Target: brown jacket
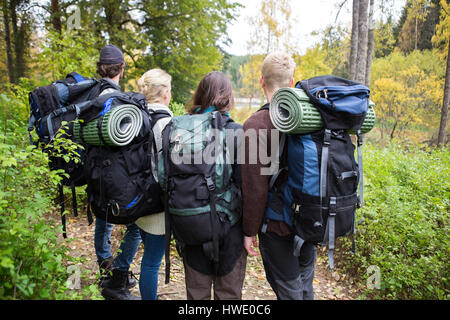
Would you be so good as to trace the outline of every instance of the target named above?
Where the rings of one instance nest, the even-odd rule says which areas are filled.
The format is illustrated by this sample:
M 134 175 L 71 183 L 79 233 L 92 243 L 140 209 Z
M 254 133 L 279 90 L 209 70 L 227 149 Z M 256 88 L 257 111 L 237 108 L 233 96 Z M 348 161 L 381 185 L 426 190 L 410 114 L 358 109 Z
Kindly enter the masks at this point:
M 268 198 L 270 175 L 261 175 L 261 168 L 269 168 L 271 164 L 263 165 L 258 155 L 256 164 L 249 164 L 250 153 L 249 139 L 244 142 L 245 148 L 245 162 L 241 165 L 242 185 L 243 207 L 243 231 L 246 236 L 255 236 L 259 231 L 263 223 L 265 210 Z M 260 129 L 265 129 L 267 133 L 267 144 L 265 147 L 258 138 L 258 149 L 266 147 L 268 156 L 271 157 L 271 130 L 276 130 L 271 121 L 268 110 L 261 110 L 256 112 L 244 123 L 243 128 L 245 134 L 250 129 L 255 130 L 259 134 Z M 267 231 L 276 233 L 282 237 L 291 233 L 290 228 L 283 222 L 270 220 L 267 227 Z

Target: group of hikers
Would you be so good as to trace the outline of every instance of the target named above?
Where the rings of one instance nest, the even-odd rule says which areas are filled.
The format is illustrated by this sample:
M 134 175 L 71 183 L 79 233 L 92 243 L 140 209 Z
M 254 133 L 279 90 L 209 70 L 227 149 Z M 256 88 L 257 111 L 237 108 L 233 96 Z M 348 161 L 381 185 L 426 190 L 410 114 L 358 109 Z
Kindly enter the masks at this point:
M 305 242 L 298 253 L 293 255 L 294 237 L 291 226 L 281 219 L 275 220 L 268 218 L 265 213 L 270 194 L 270 175 L 261 174 L 261 169 L 268 168 L 272 165 L 257 158 L 256 162 L 234 161 L 231 167 L 230 183 L 226 187 L 237 191 L 233 195 L 239 203 L 227 208 L 238 220 L 227 228 L 220 236 L 217 261 L 213 262 L 204 245 L 176 245 L 183 259 L 187 300 L 211 299 L 211 291 L 213 287 L 214 299 L 241 299 L 248 255 L 256 256 L 258 245 L 267 279 L 278 299 L 314 299 L 313 282 L 316 257 L 316 244 Z M 142 241 L 144 250 L 140 267 L 139 288 L 142 300 L 156 300 L 158 296 L 158 274 L 164 255 L 166 243 L 165 212 L 143 216 L 128 225 L 116 256 L 111 253 L 111 232 L 114 225 L 96 216 L 94 244 L 101 275 L 100 285 L 105 299 L 134 300 L 140 299 L 130 293 L 130 289 L 138 283 L 129 268 Z M 280 88 L 293 86 L 295 62 L 287 53 L 277 52 L 267 55 L 262 64 L 260 81 L 267 103 L 244 123 L 243 127 L 229 117 L 234 104 L 231 80 L 223 73 L 216 71 L 209 73 L 200 81 L 191 101 L 190 116 L 215 112 L 221 117 L 227 130 L 254 131 L 264 133 L 266 139 L 257 139 L 257 150 L 267 150 L 267 154 L 277 160 L 277 155 L 271 155 L 271 135 L 266 133 L 275 130 L 270 118 L 268 106 L 274 93 Z M 146 96 L 149 114 L 163 110 L 171 116 L 159 118 L 152 126 L 154 139 L 158 153 L 163 152 L 163 131 L 171 121 L 173 114 L 169 107 L 171 99 L 171 75 L 157 67 L 144 73 L 137 82 L 139 92 Z M 119 83 L 123 76 L 125 65 L 123 52 L 114 45 L 108 45 L 101 50 L 97 68 L 98 75 L 110 83 L 110 87 L 99 94 L 102 95 L 121 90 Z M 246 143 L 243 158 L 248 159 L 252 150 Z M 154 178 L 158 179 L 158 171 L 155 166 L 152 171 Z M 239 157 L 236 144 L 233 156 Z M 189 192 L 189 185 L 184 185 L 184 192 Z

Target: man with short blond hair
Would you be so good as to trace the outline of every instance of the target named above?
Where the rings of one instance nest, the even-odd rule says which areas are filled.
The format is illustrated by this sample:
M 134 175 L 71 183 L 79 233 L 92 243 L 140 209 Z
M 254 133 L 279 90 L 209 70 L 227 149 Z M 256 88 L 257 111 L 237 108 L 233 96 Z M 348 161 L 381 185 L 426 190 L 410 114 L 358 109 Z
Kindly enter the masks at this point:
M 266 93 L 273 93 L 280 88 L 285 87 L 291 87 L 293 84 L 293 76 L 296 64 L 290 55 L 284 53 L 278 52 L 270 54 L 264 59 L 261 69 L 261 83 L 265 92 Z
M 259 137 L 257 141 L 259 155 L 263 149 L 272 162 L 264 165 L 259 158 L 255 164 L 248 161 L 251 149 L 248 143 L 244 143 L 245 149 L 244 163 L 241 167 L 242 176 L 243 218 L 244 246 L 250 255 L 258 255 L 253 247 L 258 247 L 257 234 L 260 242 L 259 246 L 263 261 L 267 279 L 279 300 L 290 299 L 300 300 L 314 298 L 313 287 L 314 268 L 316 253 L 316 246 L 307 242 L 301 247 L 300 256 L 294 256 L 293 252 L 294 242 L 294 235 L 291 229 L 285 222 L 268 219 L 265 215 L 270 193 L 269 186 L 271 175 L 264 174 L 275 162 L 277 167 L 280 160 L 278 153 L 272 154 L 271 144 L 280 142 L 272 140 L 272 134 L 275 129 L 270 119 L 269 110 L 270 101 L 277 90 L 284 87 L 292 87 L 294 83 L 293 74 L 294 76 L 295 62 L 287 53 L 275 52 L 266 57 L 262 65 L 260 82 L 267 100 L 266 104 L 246 121 L 243 126 L 244 132 L 255 130 Z M 277 181 L 284 180 L 281 175 Z

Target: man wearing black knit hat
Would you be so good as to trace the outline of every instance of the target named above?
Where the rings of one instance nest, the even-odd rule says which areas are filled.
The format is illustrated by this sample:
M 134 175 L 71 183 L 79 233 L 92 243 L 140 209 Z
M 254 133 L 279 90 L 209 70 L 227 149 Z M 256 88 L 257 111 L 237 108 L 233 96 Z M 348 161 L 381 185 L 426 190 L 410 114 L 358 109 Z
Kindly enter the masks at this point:
M 104 78 L 108 78 L 114 80 L 118 84 L 119 80 L 123 78 L 124 68 L 125 65 L 124 60 L 124 56 L 121 50 L 117 47 L 113 45 L 107 45 L 101 50 L 100 54 L 100 58 L 97 64 L 97 72 Z
M 129 271 L 130 266 L 139 247 L 141 240 L 139 229 L 135 223 L 128 224 L 126 233 L 121 243 L 118 255 L 114 258 L 111 252 L 110 242 L 111 232 L 114 225 L 96 217 L 94 241 L 95 249 L 99 266 L 102 276 L 100 285 L 103 289 L 102 294 L 106 299 L 119 300 L 135 300 L 139 298 L 130 293 L 129 288 L 133 287 L 137 283 Z M 97 71 L 100 76 L 110 84 L 109 88 L 102 91 L 100 95 L 111 93 L 116 90 L 121 91 L 119 81 L 123 78 L 124 70 L 124 56 L 121 50 L 113 45 L 107 45 L 101 50 L 99 60 L 97 63 Z

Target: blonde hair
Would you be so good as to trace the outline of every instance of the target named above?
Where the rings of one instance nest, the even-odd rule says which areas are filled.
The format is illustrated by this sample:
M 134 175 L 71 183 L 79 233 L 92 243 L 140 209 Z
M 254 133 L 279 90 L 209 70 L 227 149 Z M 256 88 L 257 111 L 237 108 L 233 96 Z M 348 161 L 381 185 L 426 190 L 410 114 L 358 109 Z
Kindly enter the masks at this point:
M 162 102 L 163 97 L 166 92 L 171 89 L 171 81 L 172 77 L 168 73 L 161 69 L 156 68 L 145 72 L 137 82 L 139 91 L 145 95 L 148 103 L 157 103 Z
M 275 52 L 268 55 L 264 60 L 262 64 L 261 70 L 263 78 L 267 88 L 270 90 L 278 89 L 284 87 L 289 87 L 294 75 L 294 72 L 296 64 L 291 56 L 285 53 L 279 52 Z

